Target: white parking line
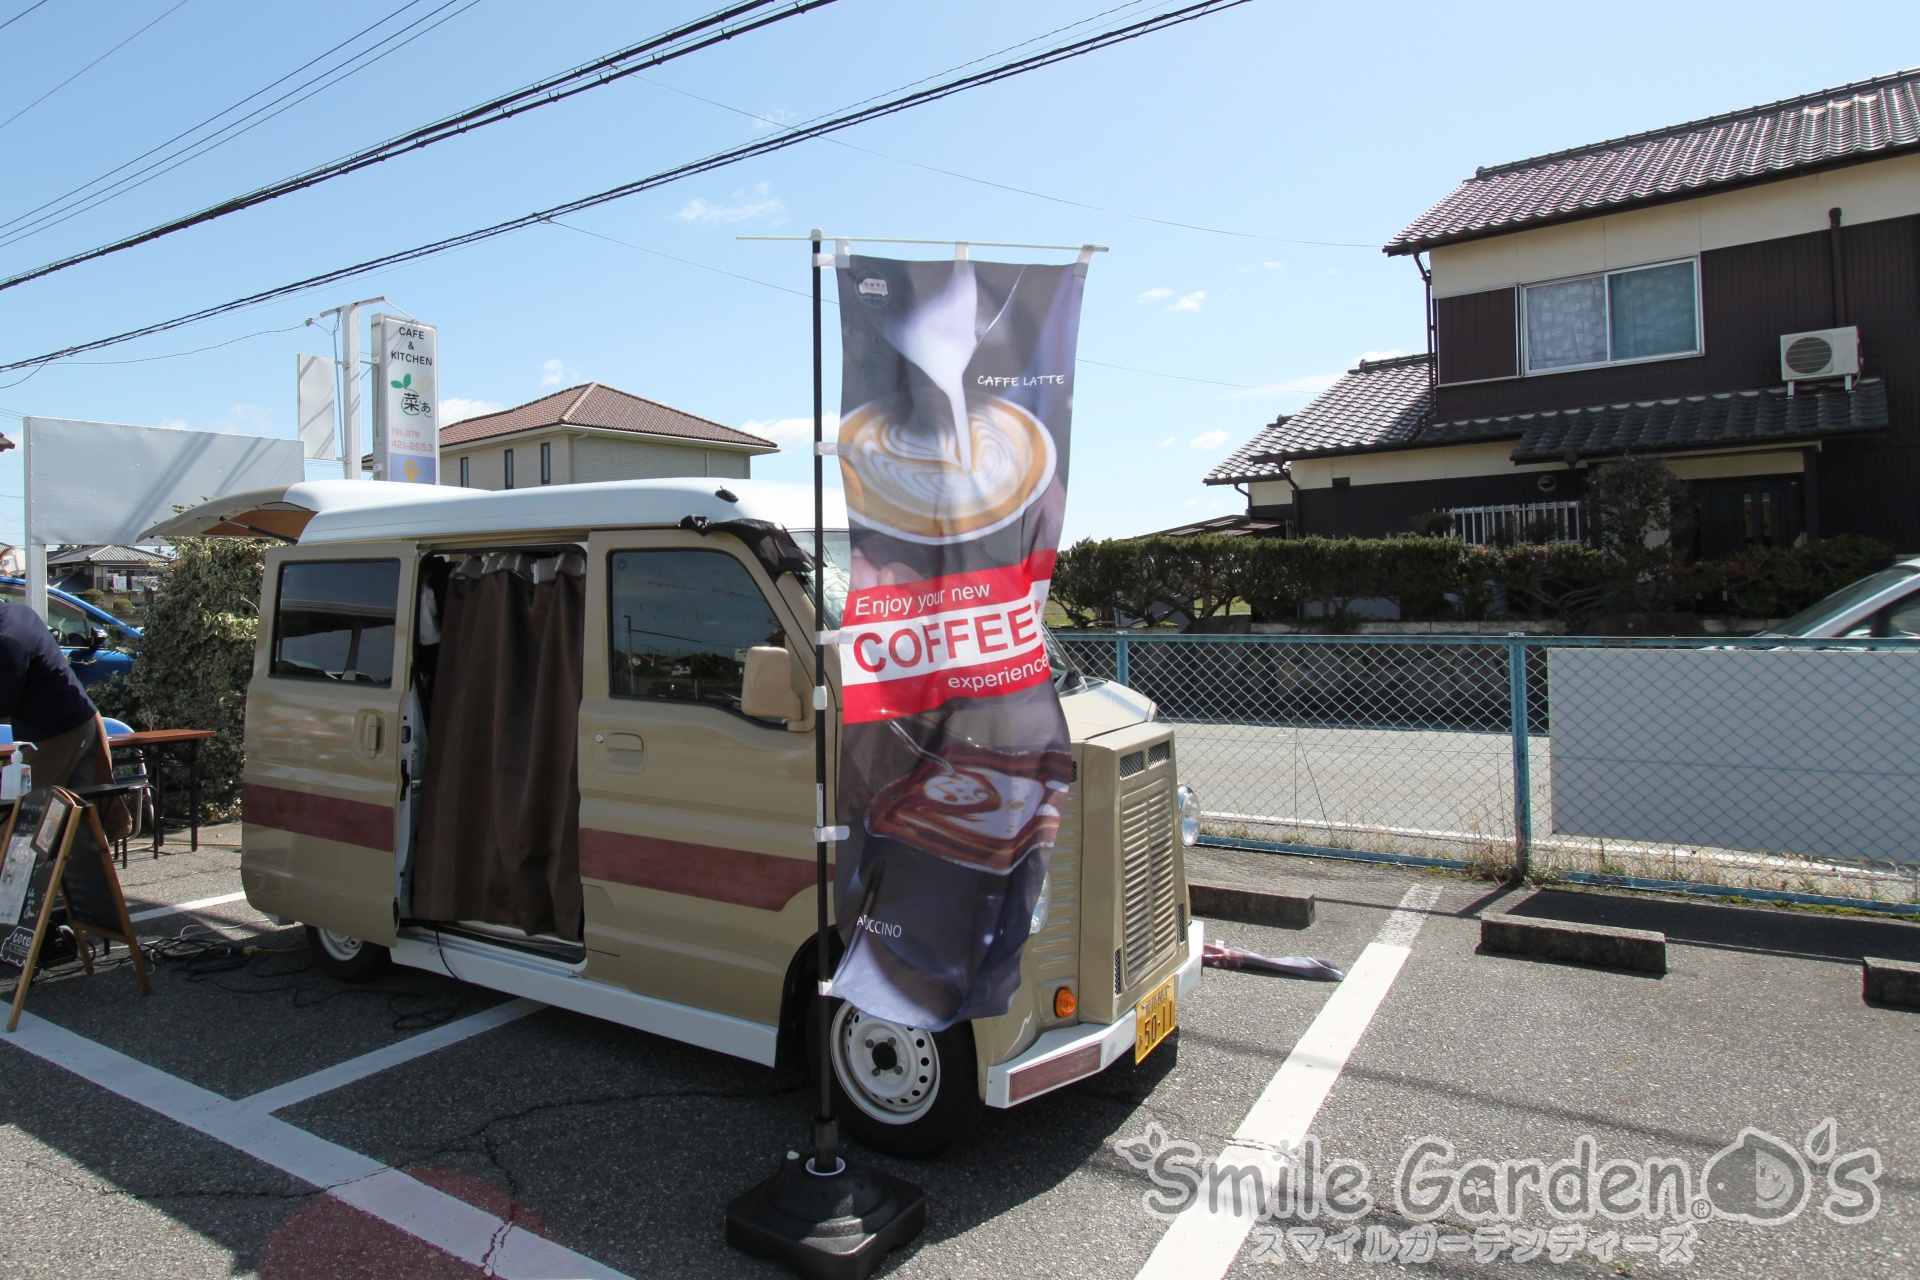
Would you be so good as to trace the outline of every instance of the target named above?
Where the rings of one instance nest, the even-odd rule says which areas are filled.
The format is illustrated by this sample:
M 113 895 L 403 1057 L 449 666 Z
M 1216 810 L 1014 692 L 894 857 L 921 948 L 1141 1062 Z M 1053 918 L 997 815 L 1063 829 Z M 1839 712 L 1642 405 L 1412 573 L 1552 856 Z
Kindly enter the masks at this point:
M 245 896 L 244 891 L 178 904 L 145 909 L 130 914 L 130 920 L 135 923 L 179 913 L 186 913 L 243 900 Z
M 1274 1186 L 1290 1152 L 1297 1149 L 1403 966 L 1427 913 L 1439 899 L 1438 887 L 1419 886 L 1409 889 L 1263 1091 L 1218 1159 L 1218 1163 L 1260 1168 L 1267 1187 Z M 1199 1197 L 1174 1219 L 1138 1275 L 1141 1280 L 1220 1280 L 1233 1265 L 1256 1219 L 1259 1207 L 1230 1197 L 1223 1208 Z
M 521 1280 L 630 1279 L 614 1270 L 436 1190 L 399 1171 L 298 1128 L 245 1103 L 232 1101 L 33 1016 L 24 1013 L 18 1031 L 0 1039 L 315 1187 L 491 1275 Z
M 461 1019 L 418 1033 L 404 1040 L 241 1099 L 244 1104 L 270 1113 L 338 1088 L 539 1011 L 548 1006 L 530 999 L 514 999 Z

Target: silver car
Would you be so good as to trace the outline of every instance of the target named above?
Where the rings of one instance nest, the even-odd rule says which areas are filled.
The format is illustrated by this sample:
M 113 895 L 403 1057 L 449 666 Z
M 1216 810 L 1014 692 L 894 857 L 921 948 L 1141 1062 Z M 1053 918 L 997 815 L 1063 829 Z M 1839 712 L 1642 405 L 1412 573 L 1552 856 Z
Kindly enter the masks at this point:
M 1759 634 L 1763 637 L 1790 638 L 1920 638 L 1920 556 L 1902 558 L 1889 567 L 1861 579 L 1833 593 L 1773 629 Z

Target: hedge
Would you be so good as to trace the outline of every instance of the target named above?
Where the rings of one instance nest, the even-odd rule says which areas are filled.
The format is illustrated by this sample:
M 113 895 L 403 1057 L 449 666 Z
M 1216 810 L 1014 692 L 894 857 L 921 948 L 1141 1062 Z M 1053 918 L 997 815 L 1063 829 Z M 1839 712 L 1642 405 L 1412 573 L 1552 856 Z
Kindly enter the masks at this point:
M 1844 535 L 1789 548 L 1753 549 L 1726 560 L 1690 563 L 1667 560 L 1651 571 L 1578 543 L 1469 547 L 1451 538 L 1416 536 L 1375 539 L 1200 537 L 1083 541 L 1062 553 L 1053 578 L 1052 596 L 1076 627 L 1141 621 L 1193 623 L 1243 610 L 1259 622 L 1295 622 L 1308 602 L 1319 602 L 1329 626 L 1345 622 L 1355 600 L 1388 598 L 1406 620 L 1483 619 L 1496 616 L 1584 623 L 1601 614 L 1655 610 L 1749 617 L 1780 617 L 1796 611 L 1889 561 L 1892 548 L 1873 539 Z

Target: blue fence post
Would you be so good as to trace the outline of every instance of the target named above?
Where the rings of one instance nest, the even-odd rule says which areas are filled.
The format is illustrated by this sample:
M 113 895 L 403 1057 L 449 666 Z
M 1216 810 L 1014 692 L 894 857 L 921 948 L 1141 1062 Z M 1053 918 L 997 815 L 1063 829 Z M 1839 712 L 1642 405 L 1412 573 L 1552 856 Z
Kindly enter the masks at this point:
M 1529 752 L 1529 717 L 1526 663 L 1527 649 L 1524 633 L 1509 633 L 1508 656 L 1510 691 L 1514 810 L 1514 880 L 1523 880 L 1528 872 L 1531 837 L 1531 798 Z
M 1128 637 L 1123 633 L 1116 636 L 1115 679 L 1117 684 L 1129 687 L 1129 668 Z

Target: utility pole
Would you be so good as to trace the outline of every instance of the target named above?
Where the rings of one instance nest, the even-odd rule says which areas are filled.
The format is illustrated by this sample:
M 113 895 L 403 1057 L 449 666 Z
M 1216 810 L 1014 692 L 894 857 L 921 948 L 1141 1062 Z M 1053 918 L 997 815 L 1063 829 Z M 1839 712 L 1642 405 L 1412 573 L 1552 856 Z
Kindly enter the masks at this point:
M 340 444 L 344 478 L 355 481 L 361 478 L 360 406 L 362 373 L 359 351 L 359 308 L 386 300 L 383 296 L 363 300 L 321 313 L 341 316 L 342 340 L 341 375 L 344 381 L 341 397 L 341 423 Z

